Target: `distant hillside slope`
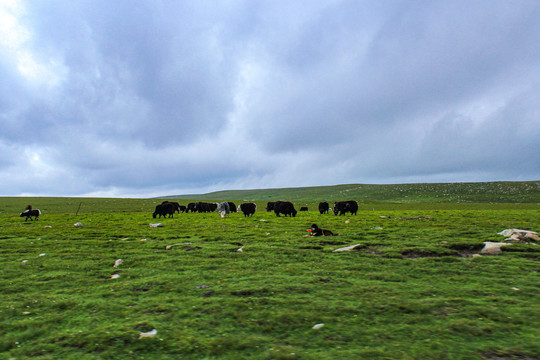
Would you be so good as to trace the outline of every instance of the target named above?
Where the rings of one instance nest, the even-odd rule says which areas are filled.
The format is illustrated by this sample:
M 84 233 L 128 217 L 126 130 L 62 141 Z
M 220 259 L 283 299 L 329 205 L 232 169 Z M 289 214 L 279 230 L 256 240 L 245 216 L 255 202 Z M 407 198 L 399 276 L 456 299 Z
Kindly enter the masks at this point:
M 331 201 L 351 199 L 396 202 L 483 202 L 506 203 L 540 203 L 540 181 L 529 181 L 525 182 L 488 182 L 466 183 L 428 183 L 385 185 L 354 184 L 313 187 L 283 188 L 251 190 L 230 190 L 213 192 L 205 194 L 197 194 L 166 196 L 161 198 L 215 200 L 250 200 L 257 201 L 288 200 L 295 201 L 302 200 L 306 201 L 323 200 Z

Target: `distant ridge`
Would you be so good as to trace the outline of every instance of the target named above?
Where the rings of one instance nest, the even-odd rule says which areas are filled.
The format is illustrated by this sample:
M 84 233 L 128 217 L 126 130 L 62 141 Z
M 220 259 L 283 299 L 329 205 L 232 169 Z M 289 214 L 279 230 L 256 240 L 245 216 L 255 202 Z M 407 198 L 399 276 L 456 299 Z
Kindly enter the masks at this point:
M 326 200 L 330 201 L 351 199 L 358 200 L 363 200 L 397 202 L 482 202 L 505 203 L 540 203 L 540 181 L 519 181 L 513 182 L 502 181 L 498 182 L 441 183 L 394 184 L 390 185 L 358 184 L 349 184 L 328 186 L 239 190 L 225 190 L 202 194 L 175 195 L 159 197 L 173 199 L 227 200 L 271 201 L 276 200 L 305 201 Z

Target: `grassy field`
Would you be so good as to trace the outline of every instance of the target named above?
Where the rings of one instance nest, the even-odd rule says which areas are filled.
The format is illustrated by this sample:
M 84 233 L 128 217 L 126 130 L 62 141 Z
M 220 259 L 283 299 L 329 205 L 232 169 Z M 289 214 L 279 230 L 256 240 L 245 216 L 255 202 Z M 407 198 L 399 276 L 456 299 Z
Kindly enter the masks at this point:
M 254 200 L 271 201 L 287 199 L 293 201 L 308 200 L 317 201 L 324 199 L 331 201 L 350 199 L 370 202 L 375 201 L 402 203 L 461 203 L 465 202 L 492 203 L 540 203 L 540 181 L 525 181 L 521 182 L 440 183 L 395 184 L 387 185 L 353 184 L 313 187 L 306 187 L 257 190 L 233 190 L 221 191 L 198 195 L 172 196 L 176 198 L 196 198 L 213 200 L 217 199 Z
M 487 241 L 502 241 L 501 229 L 518 228 L 540 231 L 540 206 L 536 204 L 443 203 L 401 203 L 362 200 L 357 216 L 321 215 L 315 211 L 301 212 L 294 218 L 277 217 L 263 210 L 265 202 L 260 200 L 257 213 L 250 219 L 235 213 L 222 220 L 216 213 L 175 215 L 174 219 L 152 219 L 151 214 L 159 199 L 0 198 L 0 267 L 3 271 L 0 286 L 0 359 L 432 359 L 540 359 L 540 294 L 539 275 L 540 245 L 516 244 L 504 247 L 500 255 L 473 257 Z M 25 222 L 18 215 L 28 203 L 44 211 L 40 221 Z M 314 222 L 341 235 L 311 239 L 306 231 Z M 316 200 L 305 199 L 294 204 L 315 210 Z M 361 244 L 351 252 L 331 251 L 352 244 Z M 140 333 L 157 329 L 156 336 L 139 338 Z M 150 223 L 162 222 L 163 228 L 150 228 Z M 117 259 L 123 259 L 122 265 L 112 267 Z

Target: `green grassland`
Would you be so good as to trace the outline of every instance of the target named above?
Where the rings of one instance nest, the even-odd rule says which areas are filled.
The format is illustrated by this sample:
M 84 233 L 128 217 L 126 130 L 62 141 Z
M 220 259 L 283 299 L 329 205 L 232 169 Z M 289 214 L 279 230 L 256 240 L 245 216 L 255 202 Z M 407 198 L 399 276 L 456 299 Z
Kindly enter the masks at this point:
M 503 247 L 500 255 L 473 257 L 487 241 L 503 241 L 500 231 L 511 227 L 540 231 L 540 205 L 536 203 L 495 203 L 500 194 L 492 194 L 490 201 L 471 203 L 401 202 L 358 198 L 361 209 L 357 215 L 347 216 L 320 215 L 315 209 L 318 198 L 312 194 L 294 202 L 296 207 L 308 205 L 311 211 L 298 213 L 295 218 L 279 217 L 264 211 L 266 199 L 260 197 L 256 214 L 252 218 L 235 213 L 223 219 L 217 214 L 177 214 L 173 219 L 152 219 L 151 212 L 160 199 L 6 198 L 0 198 L 0 359 L 445 359 L 540 359 L 540 247 L 536 244 L 515 244 Z M 17 215 L 29 204 L 44 211 L 39 221 L 26 222 Z M 332 237 L 305 237 L 312 222 L 341 235 Z M 353 251 L 333 253 L 334 249 L 360 243 Z M 139 339 L 139 333 L 157 329 L 157 336 Z M 150 223 L 162 222 L 163 228 L 150 228 Z M 122 264 L 113 268 L 116 259 L 124 259 Z M 333 199 L 327 193 L 319 199 Z
M 369 201 L 377 201 L 405 203 L 433 202 L 437 203 L 484 202 L 503 203 L 540 203 L 540 181 L 529 181 L 525 182 L 493 182 L 471 183 L 433 183 L 384 185 L 356 184 L 314 187 L 306 187 L 258 190 L 233 190 L 221 191 L 198 195 L 170 196 L 175 198 L 224 199 L 242 200 L 246 199 L 255 200 L 280 200 L 285 199 L 294 201 L 301 200 L 312 200 L 317 201 L 324 199 L 331 201 L 349 199 Z

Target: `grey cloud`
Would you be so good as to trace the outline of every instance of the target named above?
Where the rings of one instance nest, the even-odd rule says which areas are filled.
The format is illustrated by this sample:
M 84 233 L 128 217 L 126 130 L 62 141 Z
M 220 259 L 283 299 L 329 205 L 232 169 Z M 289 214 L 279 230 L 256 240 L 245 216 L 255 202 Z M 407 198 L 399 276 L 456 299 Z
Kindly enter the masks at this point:
M 316 185 L 358 182 L 393 182 L 413 180 L 460 180 L 537 179 L 540 174 L 539 155 L 535 142 L 540 132 L 538 100 L 540 93 L 540 48 L 535 44 L 540 36 L 540 5 L 533 1 L 503 2 L 461 2 L 387 1 L 374 3 L 353 1 L 295 2 L 139 2 L 123 1 L 71 2 L 59 1 L 25 2 L 26 12 L 17 19 L 32 35 L 16 50 L 0 46 L 0 119 L 2 126 L 0 133 L 0 176 L 7 179 L 5 194 L 147 194 L 169 189 L 217 189 L 221 187 L 260 187 Z M 37 66 L 37 78 L 20 72 L 21 54 L 29 54 Z M 529 169 L 528 175 L 507 175 L 509 166 Z M 20 174 L 39 176 L 43 181 L 37 187 Z

